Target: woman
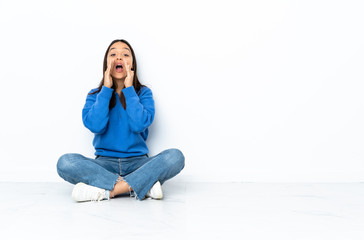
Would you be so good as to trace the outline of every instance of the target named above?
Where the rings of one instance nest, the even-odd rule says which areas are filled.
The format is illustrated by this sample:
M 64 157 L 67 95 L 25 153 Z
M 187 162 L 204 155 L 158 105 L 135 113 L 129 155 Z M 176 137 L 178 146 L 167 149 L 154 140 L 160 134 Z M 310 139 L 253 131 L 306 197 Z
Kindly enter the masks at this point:
M 71 195 L 77 202 L 108 200 L 120 194 L 128 193 L 140 201 L 146 198 L 159 199 L 164 198 L 161 186 L 164 182 L 178 174 L 184 167 L 184 156 L 179 149 L 168 149 L 152 157 L 147 156 L 149 151 L 145 142 L 148 136 L 148 128 L 153 121 L 155 112 L 153 96 L 151 90 L 139 82 L 137 75 L 137 64 L 133 49 L 126 40 L 114 40 L 106 50 L 103 66 L 103 78 L 98 88 L 92 89 L 88 94 L 82 113 L 83 124 L 94 134 L 93 144 L 95 148 L 95 159 L 85 157 L 81 154 L 71 153 L 62 155 L 57 162 L 57 171 L 60 177 L 75 185 Z

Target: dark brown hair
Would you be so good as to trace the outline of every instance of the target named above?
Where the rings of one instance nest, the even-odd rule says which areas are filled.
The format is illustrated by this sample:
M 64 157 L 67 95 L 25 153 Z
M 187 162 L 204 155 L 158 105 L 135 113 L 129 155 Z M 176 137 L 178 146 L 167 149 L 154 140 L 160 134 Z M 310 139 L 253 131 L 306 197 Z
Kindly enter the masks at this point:
M 91 93 L 89 93 L 89 95 L 97 93 L 101 91 L 102 87 L 104 84 L 104 76 L 105 72 L 107 69 L 107 59 L 110 47 L 115 43 L 118 42 L 122 42 L 128 45 L 131 51 L 133 60 L 132 69 L 134 70 L 134 74 L 133 85 L 136 92 L 138 93 L 140 89 L 144 86 L 139 81 L 137 75 L 137 64 L 135 56 L 133 49 L 129 43 L 125 40 L 121 39 L 117 39 L 113 41 L 112 41 L 108 47 L 105 53 L 103 64 L 103 77 L 101 81 L 97 90 Z M 109 105 L 109 110 L 111 110 L 116 104 L 116 93 L 117 85 L 116 80 L 115 82 L 113 78 L 113 82 L 112 89 L 114 89 Z M 124 109 L 126 109 L 126 103 L 124 95 L 122 91 L 119 99 Z

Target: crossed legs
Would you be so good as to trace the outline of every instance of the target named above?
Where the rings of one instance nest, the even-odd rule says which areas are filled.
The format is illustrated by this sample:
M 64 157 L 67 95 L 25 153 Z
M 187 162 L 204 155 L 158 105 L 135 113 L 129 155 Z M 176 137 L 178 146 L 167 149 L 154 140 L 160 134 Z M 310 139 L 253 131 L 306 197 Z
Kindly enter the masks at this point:
M 133 189 L 129 186 L 130 185 L 126 182 L 119 176 L 113 190 L 111 191 L 110 192 L 110 198 L 112 198 L 120 194 L 127 193 L 125 192 L 133 191 Z

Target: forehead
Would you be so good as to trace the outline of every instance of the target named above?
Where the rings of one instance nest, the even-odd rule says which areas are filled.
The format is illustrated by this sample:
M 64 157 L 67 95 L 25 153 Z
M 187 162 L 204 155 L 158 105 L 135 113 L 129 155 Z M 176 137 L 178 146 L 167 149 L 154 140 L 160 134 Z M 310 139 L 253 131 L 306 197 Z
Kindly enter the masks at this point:
M 122 42 L 117 42 L 115 43 L 110 46 L 110 50 L 108 51 L 119 50 L 125 50 L 129 49 L 128 45 Z

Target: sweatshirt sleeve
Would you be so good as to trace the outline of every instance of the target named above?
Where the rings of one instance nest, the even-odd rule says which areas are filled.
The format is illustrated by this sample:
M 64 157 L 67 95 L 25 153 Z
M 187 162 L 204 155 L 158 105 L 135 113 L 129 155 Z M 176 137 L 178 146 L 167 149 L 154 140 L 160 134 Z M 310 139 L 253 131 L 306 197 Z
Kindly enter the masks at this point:
M 142 132 L 152 124 L 154 117 L 155 112 L 154 101 L 152 93 L 150 89 L 146 87 L 141 88 L 139 96 L 135 91 L 134 87 L 133 86 L 126 88 L 122 89 L 126 102 L 126 110 L 129 121 L 129 126 L 132 131 L 137 133 Z
M 114 89 L 103 86 L 100 92 L 95 94 L 87 95 L 86 102 L 82 111 L 82 118 L 84 126 L 94 133 L 101 133 L 105 131 L 109 118 L 109 103 Z M 92 92 L 94 91 L 89 91 Z

